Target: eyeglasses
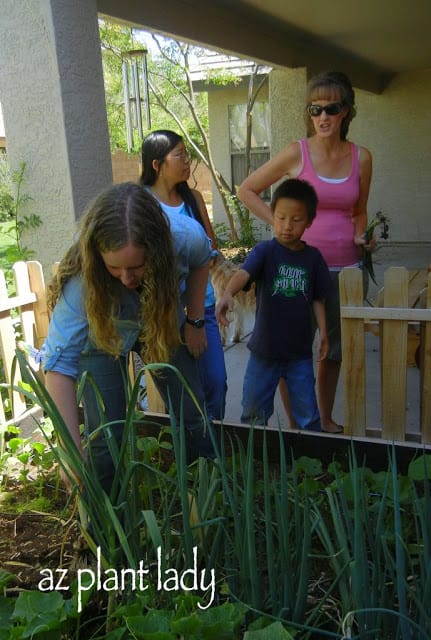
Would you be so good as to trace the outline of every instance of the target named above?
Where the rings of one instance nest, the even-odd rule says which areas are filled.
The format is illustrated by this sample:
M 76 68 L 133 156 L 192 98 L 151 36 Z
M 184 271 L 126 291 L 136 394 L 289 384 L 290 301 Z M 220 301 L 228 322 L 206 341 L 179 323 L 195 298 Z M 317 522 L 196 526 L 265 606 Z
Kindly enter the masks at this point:
M 307 109 L 308 113 L 311 117 L 317 117 L 321 115 L 323 111 L 329 116 L 338 115 L 342 110 L 344 105 L 339 102 L 331 103 L 327 105 L 323 106 L 315 104 L 311 104 L 307 105 Z
M 187 149 L 183 151 L 174 153 L 171 156 L 177 160 L 188 161 L 190 160 L 190 154 Z

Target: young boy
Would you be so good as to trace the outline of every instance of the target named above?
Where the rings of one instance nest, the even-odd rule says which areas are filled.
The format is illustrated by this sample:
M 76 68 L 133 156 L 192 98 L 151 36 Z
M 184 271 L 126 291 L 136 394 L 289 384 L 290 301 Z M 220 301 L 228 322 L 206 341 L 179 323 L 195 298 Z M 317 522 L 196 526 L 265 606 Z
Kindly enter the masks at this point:
M 321 431 L 320 418 L 314 389 L 315 385 L 312 356 L 313 331 L 312 316 L 313 310 L 319 331 L 318 359 L 324 359 L 328 351 L 324 301 L 331 293 L 331 280 L 328 268 L 319 250 L 306 244 L 301 238 L 306 228 L 310 226 L 316 214 L 317 197 L 313 187 L 303 180 L 287 179 L 275 190 L 271 204 L 274 218 L 273 227 L 274 239 L 257 244 L 247 258 L 242 268 L 233 275 L 216 307 L 217 320 L 224 326 L 229 325 L 226 313 L 232 309 L 234 296 L 252 281 L 256 282 L 256 305 L 255 324 L 248 347 L 251 351 L 244 379 L 241 422 L 266 425 L 274 410 L 274 397 L 280 378 L 285 378 L 291 401 L 292 413 L 298 428 Z

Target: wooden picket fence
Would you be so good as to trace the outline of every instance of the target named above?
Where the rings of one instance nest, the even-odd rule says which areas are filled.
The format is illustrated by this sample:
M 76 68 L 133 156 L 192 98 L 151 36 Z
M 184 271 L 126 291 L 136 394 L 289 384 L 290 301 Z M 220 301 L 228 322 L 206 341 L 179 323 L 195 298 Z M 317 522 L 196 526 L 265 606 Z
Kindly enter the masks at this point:
M 419 305 L 412 309 L 412 297 L 409 291 L 409 272 L 403 267 L 392 267 L 385 272 L 383 289 L 379 297 L 380 306 L 363 306 L 362 275 L 361 270 L 352 268 L 344 269 L 340 275 L 340 295 L 343 363 L 342 369 L 344 392 L 344 422 L 346 435 L 365 436 L 369 434 L 366 412 L 367 404 L 365 331 L 374 328 L 380 337 L 381 417 L 381 436 L 387 440 L 402 441 L 410 438 L 406 431 L 407 387 L 407 357 L 410 325 L 415 324 L 420 335 L 420 406 L 419 410 L 420 422 L 416 438 L 423 444 L 431 444 L 431 274 L 427 275 L 426 285 L 415 299 Z
M 20 262 L 13 264 L 13 270 L 16 292 L 15 296 L 9 297 L 4 271 L 0 271 L 0 353 L 3 366 L 4 378 L 2 382 L 17 385 L 19 380 L 19 371 L 15 371 L 15 379 L 12 380 L 13 361 L 17 344 L 17 330 L 19 326 L 22 341 L 37 348 L 41 347 L 48 333 L 49 318 L 45 292 L 45 283 L 41 264 L 36 261 Z M 9 421 L 21 418 L 28 412 L 24 397 L 16 391 L 8 395 L 13 407 L 13 416 Z M 5 412 L 2 400 L 0 404 L 0 423 L 5 424 Z
M 343 364 L 344 412 L 345 434 L 361 437 L 380 437 L 388 440 L 403 441 L 410 438 L 406 431 L 407 379 L 407 355 L 409 336 L 409 327 L 413 324 L 420 329 L 421 372 L 420 379 L 420 423 L 418 427 L 418 438 L 421 443 L 431 444 L 431 273 L 428 277 L 428 285 L 419 296 L 421 308 L 410 308 L 409 303 L 409 272 L 402 267 L 394 267 L 387 270 L 384 277 L 384 287 L 380 299 L 381 306 L 363 306 L 362 275 L 359 269 L 344 269 L 340 277 L 340 288 Z M 37 348 L 42 346 L 48 331 L 49 319 L 42 268 L 38 261 L 17 262 L 13 268 L 17 295 L 9 297 L 3 272 L 0 271 L 0 343 L 5 382 L 17 384 L 19 371 L 15 380 L 11 380 L 12 364 L 16 347 L 16 330 L 19 325 L 23 341 Z M 380 336 L 381 401 L 382 428 L 377 430 L 367 423 L 366 359 L 365 332 L 371 329 Z M 164 407 L 148 375 L 147 386 L 150 412 L 163 413 Z M 19 393 L 13 392 L 14 421 L 27 412 L 25 400 Z M 4 404 L 0 402 L 0 423 L 5 424 Z

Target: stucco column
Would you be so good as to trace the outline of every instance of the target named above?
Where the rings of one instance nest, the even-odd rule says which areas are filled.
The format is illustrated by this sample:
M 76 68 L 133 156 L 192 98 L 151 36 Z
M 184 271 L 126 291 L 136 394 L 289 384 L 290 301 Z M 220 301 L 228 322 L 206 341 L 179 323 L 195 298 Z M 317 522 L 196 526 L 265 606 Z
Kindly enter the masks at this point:
M 17 168 L 22 161 L 26 162 L 24 192 L 32 198 L 22 208 L 21 215 L 36 213 L 41 217 L 43 225 L 24 236 L 23 244 L 35 251 L 35 256 L 46 268 L 60 258 L 72 240 L 76 227 L 76 222 L 90 199 L 112 181 L 112 173 L 105 103 L 96 0 L 3 0 L 0 33 L 0 94 L 5 124 L 8 153 L 12 168 Z
M 304 102 L 307 79 L 307 68 L 292 68 L 274 69 L 271 73 L 269 79 L 269 96 L 271 112 L 271 157 L 291 142 L 305 136 L 306 130 L 304 119 Z

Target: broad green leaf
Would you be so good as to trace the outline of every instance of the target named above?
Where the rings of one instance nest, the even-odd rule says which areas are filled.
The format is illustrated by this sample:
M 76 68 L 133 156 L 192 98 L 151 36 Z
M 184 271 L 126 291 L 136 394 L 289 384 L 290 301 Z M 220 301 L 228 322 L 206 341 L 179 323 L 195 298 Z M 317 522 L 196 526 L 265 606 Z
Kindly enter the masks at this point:
M 144 640 L 175 640 L 175 636 L 170 630 L 170 621 L 173 615 L 170 611 L 152 609 L 145 615 L 127 617 L 125 620 L 128 630 L 132 633 L 134 638 L 141 638 Z
M 0 640 L 8 640 L 10 636 L 9 635 L 9 631 L 13 623 L 12 623 L 11 619 L 13 611 L 15 605 L 15 601 L 10 598 L 0 597 Z
M 47 593 L 41 593 L 37 591 L 19 593 L 12 616 L 12 619 L 20 621 L 25 628 L 20 638 L 39 638 L 47 640 L 61 637 L 61 629 L 67 617 L 65 610 L 65 602 L 60 594 L 55 591 Z
M 64 606 L 64 601 L 62 596 L 56 591 L 44 593 L 37 591 L 21 592 L 18 597 L 15 606 L 13 614 L 13 619 L 24 621 L 28 622 L 36 618 L 40 620 L 45 616 L 47 621 L 53 618 L 59 619 L 64 617 L 62 613 Z
M 416 481 L 422 481 L 426 478 L 431 479 L 431 454 L 423 454 L 414 460 L 409 464 L 408 471 L 408 476 L 411 480 Z
M 268 626 L 261 630 L 247 631 L 244 635 L 244 640 L 294 640 L 294 636 L 288 631 L 284 628 L 281 622 L 277 621 Z

